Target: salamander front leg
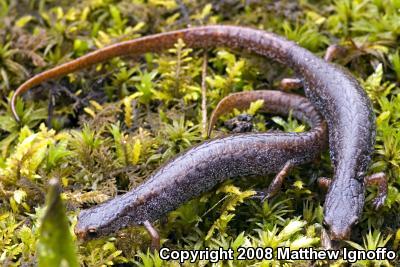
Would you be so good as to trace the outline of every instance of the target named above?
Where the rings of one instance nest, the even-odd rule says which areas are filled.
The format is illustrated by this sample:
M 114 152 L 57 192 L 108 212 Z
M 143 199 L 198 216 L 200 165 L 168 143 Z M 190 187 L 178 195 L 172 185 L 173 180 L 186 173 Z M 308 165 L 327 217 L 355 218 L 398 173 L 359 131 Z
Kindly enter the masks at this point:
M 258 193 L 255 197 L 259 199 L 263 202 L 267 199 L 271 198 L 272 197 L 278 193 L 282 186 L 283 182 L 285 178 L 288 174 L 290 170 L 294 167 L 294 164 L 290 161 L 288 161 L 275 177 L 272 181 L 270 185 L 266 189 L 259 192 Z
M 378 186 L 378 193 L 373 202 L 373 207 L 377 210 L 382 207 L 385 201 L 386 200 L 388 187 L 387 180 L 385 173 L 381 172 L 370 175 L 364 178 L 365 184 L 368 186 L 374 185 Z M 320 187 L 326 190 L 330 187 L 331 179 L 324 177 L 322 177 L 318 179 L 318 183 Z
M 317 179 L 318 186 L 325 191 L 327 191 L 331 183 L 331 179 L 326 177 L 321 177 Z
M 365 180 L 367 186 L 374 185 L 378 186 L 378 193 L 373 202 L 373 206 L 374 206 L 376 210 L 382 207 L 385 201 L 387 196 L 388 186 L 386 174 L 382 172 L 379 172 L 366 177 Z
M 147 220 L 143 222 L 143 226 L 144 225 L 152 240 L 151 243 L 151 251 L 160 250 L 160 237 L 158 232 L 148 220 Z

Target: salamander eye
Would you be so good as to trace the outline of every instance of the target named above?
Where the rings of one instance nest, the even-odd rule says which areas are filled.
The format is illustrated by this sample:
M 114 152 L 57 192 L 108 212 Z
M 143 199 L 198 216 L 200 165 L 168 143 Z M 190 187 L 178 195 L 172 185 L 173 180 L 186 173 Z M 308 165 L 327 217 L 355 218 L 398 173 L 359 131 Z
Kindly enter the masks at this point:
M 95 228 L 92 228 L 88 229 L 88 237 L 91 238 L 96 238 L 98 236 L 97 232 Z

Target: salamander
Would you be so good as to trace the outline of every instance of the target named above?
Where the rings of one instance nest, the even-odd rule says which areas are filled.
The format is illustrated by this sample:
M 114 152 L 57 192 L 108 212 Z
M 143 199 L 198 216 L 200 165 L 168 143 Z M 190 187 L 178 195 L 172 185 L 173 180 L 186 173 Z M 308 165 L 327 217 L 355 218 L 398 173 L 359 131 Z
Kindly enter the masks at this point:
M 13 96 L 11 102 L 11 106 L 14 116 L 18 120 L 15 108 L 15 99 L 30 88 L 50 79 L 62 76 L 117 56 L 121 56 L 130 54 L 137 55 L 147 52 L 156 52 L 172 47 L 180 37 L 189 47 L 200 48 L 227 47 L 238 50 L 243 50 L 257 54 L 287 65 L 301 76 L 306 95 L 321 113 L 328 123 L 330 155 L 334 172 L 334 176 L 328 191 L 324 205 L 324 222 L 332 239 L 349 239 L 351 228 L 359 219 L 364 205 L 365 197 L 365 185 L 364 180 L 368 166 L 370 162 L 375 140 L 375 118 L 370 100 L 355 78 L 344 68 L 325 61 L 291 41 L 272 33 L 244 27 L 233 26 L 214 25 L 210 26 L 196 27 L 152 35 L 118 43 L 95 51 L 36 75 L 21 85 Z M 208 166 L 211 173 L 214 165 L 210 162 Z M 181 168 L 173 164 L 178 172 Z M 225 168 L 231 168 L 228 162 Z
M 277 192 L 289 168 L 315 159 L 327 145 L 327 127 L 322 117 L 306 98 L 296 95 L 275 91 L 260 90 L 235 94 L 226 98 L 226 101 L 221 102 L 218 114 L 214 113 L 212 121 L 216 121 L 217 117 L 233 108 L 229 99 L 240 100 L 239 106 L 244 108 L 256 99 L 264 99 L 263 109 L 268 112 L 285 115 L 291 110 L 294 117 L 308 123 L 311 127 L 310 131 L 302 133 L 254 133 L 234 134 L 226 137 L 213 139 L 200 144 L 179 155 L 166 163 L 153 173 L 149 179 L 136 188 L 107 202 L 83 211 L 79 215 L 75 231 L 81 239 L 85 239 L 109 234 L 130 225 L 140 225 L 147 221 L 151 222 L 159 218 L 166 213 L 175 209 L 185 202 L 202 193 L 210 190 L 219 183 L 229 178 L 253 176 L 262 176 L 268 173 L 279 172 L 266 191 L 264 197 L 271 197 Z

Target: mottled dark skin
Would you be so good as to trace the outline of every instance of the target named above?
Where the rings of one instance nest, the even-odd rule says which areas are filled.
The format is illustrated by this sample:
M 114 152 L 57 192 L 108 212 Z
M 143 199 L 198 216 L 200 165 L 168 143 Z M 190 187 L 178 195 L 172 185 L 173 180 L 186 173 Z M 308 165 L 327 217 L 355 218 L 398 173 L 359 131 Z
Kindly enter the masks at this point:
M 154 221 L 166 213 L 175 209 L 183 203 L 204 192 L 208 191 L 221 182 L 229 178 L 253 176 L 261 176 L 271 173 L 279 172 L 289 162 L 292 166 L 311 161 L 317 157 L 327 144 L 327 129 L 322 117 L 306 98 L 296 95 L 275 91 L 262 90 L 236 94 L 242 98 L 241 106 L 243 107 L 258 99 L 264 99 L 264 110 L 276 114 L 286 115 L 291 110 L 294 117 L 309 123 L 312 127 L 310 131 L 302 133 L 259 133 L 237 134 L 207 141 L 179 155 L 159 168 L 148 180 L 138 187 L 127 193 L 90 209 L 81 211 L 75 230 L 76 234 L 82 239 L 109 234 L 130 225 L 139 225 L 146 221 Z M 216 113 L 212 118 L 217 118 Z
M 375 139 L 375 119 L 370 101 L 364 91 L 354 77 L 344 69 L 317 57 L 307 50 L 298 46 L 294 43 L 272 33 L 243 27 L 215 25 L 211 26 L 197 27 L 159 34 L 119 43 L 103 48 L 34 76 L 19 87 L 11 100 L 11 106 L 14 116 L 18 119 L 15 109 L 15 101 L 16 97 L 41 82 L 73 72 L 117 56 L 121 56 L 130 54 L 137 55 L 147 52 L 156 52 L 172 47 L 180 37 L 189 47 L 208 48 L 222 46 L 240 50 L 244 50 L 267 57 L 289 66 L 302 78 L 306 95 L 325 118 L 328 124 L 330 153 L 334 169 L 334 177 L 328 192 L 324 206 L 324 220 L 332 239 L 347 239 L 353 226 L 359 218 L 363 209 L 365 188 L 364 181 L 365 174 L 370 161 Z M 208 170 L 211 171 L 214 166 L 210 164 Z M 230 168 L 231 163 L 227 163 L 226 168 Z
M 351 232 L 351 226 L 357 223 L 361 215 L 365 198 L 365 185 L 364 180 L 373 149 L 375 138 L 375 119 L 370 102 L 364 91 L 353 77 L 343 69 L 332 65 L 325 67 L 322 60 L 310 60 L 309 70 L 302 71 L 304 79 L 306 95 L 320 111 L 324 110 L 323 114 L 328 123 L 330 152 L 334 173 L 334 177 L 327 194 L 324 206 L 324 224 L 328 228 L 331 238 L 335 240 L 348 239 Z M 329 75 L 330 80 L 311 80 L 312 77 Z

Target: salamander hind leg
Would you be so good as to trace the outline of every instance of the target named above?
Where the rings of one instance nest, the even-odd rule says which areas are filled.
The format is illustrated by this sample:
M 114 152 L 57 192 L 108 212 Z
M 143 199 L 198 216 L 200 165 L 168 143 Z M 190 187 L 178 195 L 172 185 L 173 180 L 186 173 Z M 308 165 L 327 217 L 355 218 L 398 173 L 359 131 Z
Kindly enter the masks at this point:
M 268 199 L 274 196 L 278 193 L 282 186 L 283 182 L 285 178 L 288 174 L 290 170 L 294 167 L 294 164 L 290 161 L 288 161 L 278 173 L 267 188 L 263 190 L 258 192 L 255 198 L 259 199 L 263 202 Z
M 155 251 L 155 250 L 159 251 L 160 249 L 160 237 L 158 232 L 151 223 L 147 220 L 143 222 L 143 224 L 145 227 L 151 238 L 151 251 Z

